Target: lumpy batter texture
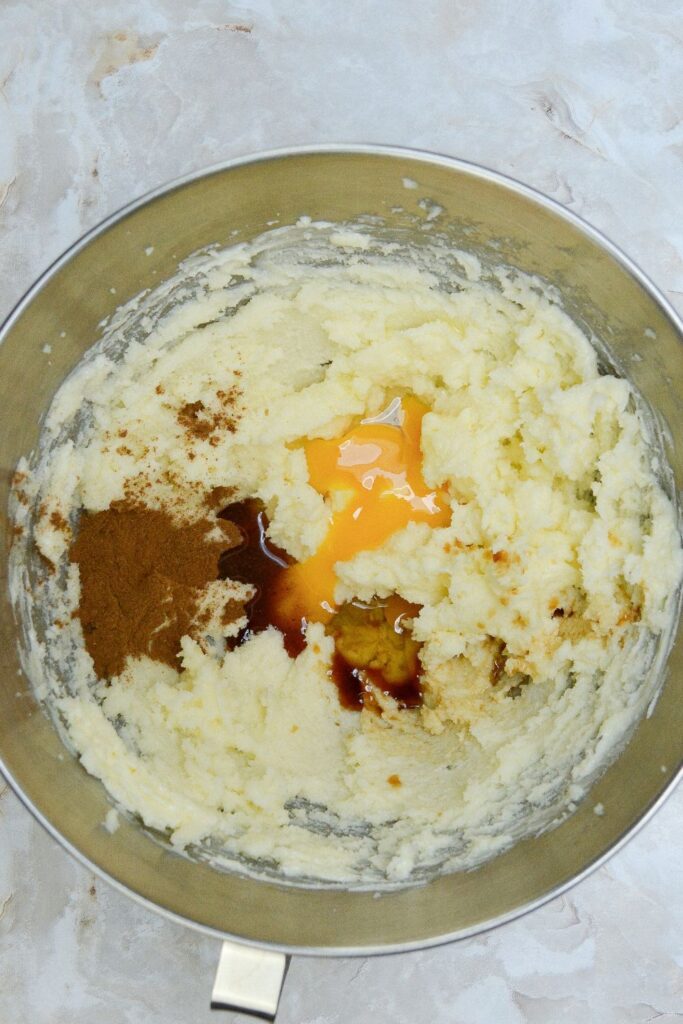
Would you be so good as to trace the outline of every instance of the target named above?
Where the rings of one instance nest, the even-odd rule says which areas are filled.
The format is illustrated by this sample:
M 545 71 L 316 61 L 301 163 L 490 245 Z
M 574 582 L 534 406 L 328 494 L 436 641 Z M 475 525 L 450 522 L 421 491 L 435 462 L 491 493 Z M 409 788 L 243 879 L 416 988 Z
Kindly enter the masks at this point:
M 210 853 L 218 861 L 295 878 L 367 884 L 415 879 L 436 871 L 470 866 L 558 819 L 575 805 L 616 750 L 656 691 L 683 562 L 674 511 L 656 477 L 661 464 L 629 381 L 599 372 L 596 349 L 539 282 L 503 270 L 485 275 L 472 257 L 399 251 L 363 233 L 313 225 L 198 258 L 158 294 L 122 310 L 96 349 L 57 394 L 45 428 L 44 446 L 22 485 L 37 510 L 33 535 L 47 565 L 36 593 L 48 625 L 31 640 L 33 676 L 88 771 L 101 778 L 115 800 L 180 846 Z M 177 661 L 136 650 L 116 677 L 98 680 L 84 645 L 77 550 L 79 522 L 113 507 L 157 510 L 190 528 L 221 506 L 256 499 L 267 515 L 268 542 L 300 566 L 321 558 L 333 575 L 333 609 L 400 599 L 411 609 L 410 636 L 420 661 L 422 706 L 406 707 L 379 688 L 360 712 L 343 706 L 331 677 L 336 635 L 324 618 L 309 622 L 302 651 L 292 658 L 277 628 L 245 632 L 246 618 L 210 613 L 225 605 L 244 610 L 252 592 L 245 581 L 216 578 L 193 597 L 206 616 L 182 637 Z M 438 503 L 439 517 L 408 517 L 374 547 L 352 544 L 340 561 L 329 560 L 330 525 L 342 521 L 354 488 L 312 481 L 311 450 L 328 453 L 362 423 L 419 402 L 419 480 Z

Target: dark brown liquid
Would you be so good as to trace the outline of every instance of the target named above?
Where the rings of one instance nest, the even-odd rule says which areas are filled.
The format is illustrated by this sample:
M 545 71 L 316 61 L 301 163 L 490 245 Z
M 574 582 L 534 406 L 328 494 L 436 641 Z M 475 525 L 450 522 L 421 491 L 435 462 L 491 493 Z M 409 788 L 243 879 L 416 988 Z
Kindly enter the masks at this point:
M 219 558 L 219 576 L 248 584 L 255 588 L 255 595 L 246 605 L 247 625 L 231 643 L 232 647 L 238 646 L 252 635 L 274 625 L 282 634 L 285 648 L 290 657 L 296 657 L 305 647 L 305 620 L 289 621 L 278 606 L 278 598 L 286 589 L 286 569 L 292 564 L 292 559 L 268 540 L 266 534 L 268 522 L 262 503 L 254 499 L 228 504 L 217 516 L 229 521 L 239 529 L 243 539 L 242 544 L 224 552 Z M 415 670 L 411 677 L 399 684 L 389 684 L 378 670 L 354 667 L 336 649 L 330 675 L 338 690 L 340 703 L 344 708 L 359 711 L 366 707 L 381 712 L 373 694 L 373 687 L 394 698 L 402 709 L 421 706 L 422 700 L 419 672 L 419 662 L 415 661 Z M 394 630 L 401 634 L 402 628 L 398 619 Z
M 335 650 L 331 670 L 331 677 L 338 689 L 340 703 L 344 708 L 359 711 L 366 707 L 379 713 L 380 709 L 373 693 L 373 686 L 396 701 L 402 709 L 421 707 L 423 696 L 418 675 L 402 684 L 387 684 L 380 672 L 372 669 L 358 669 L 349 664 L 339 652 Z
M 243 540 L 241 545 L 224 552 L 219 558 L 219 575 L 222 580 L 227 578 L 251 585 L 255 588 L 255 596 L 246 604 L 247 626 L 233 641 L 233 646 L 238 646 L 251 635 L 261 632 L 271 625 L 279 629 L 282 634 L 285 648 L 291 657 L 295 657 L 305 648 L 304 621 L 292 622 L 284 620 L 275 603 L 274 596 L 278 589 L 274 584 L 292 562 L 287 554 L 266 539 L 266 531 L 268 523 L 262 503 L 255 499 L 228 504 L 217 516 L 231 522 L 240 530 Z

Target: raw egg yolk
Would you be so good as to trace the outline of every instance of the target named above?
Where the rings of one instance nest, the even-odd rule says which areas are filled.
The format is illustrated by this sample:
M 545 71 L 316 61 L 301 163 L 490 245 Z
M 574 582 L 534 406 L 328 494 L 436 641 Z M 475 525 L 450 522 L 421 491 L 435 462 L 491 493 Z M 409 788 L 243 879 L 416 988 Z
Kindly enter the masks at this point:
M 381 415 L 358 423 L 342 436 L 331 440 L 316 439 L 303 443 L 311 485 L 325 497 L 335 496 L 334 505 L 341 508 L 332 514 L 328 531 L 319 549 L 308 559 L 290 566 L 279 577 L 276 601 L 281 618 L 293 624 L 302 620 L 328 622 L 335 611 L 334 596 L 336 582 L 335 563 L 350 560 L 359 552 L 378 548 L 394 533 L 412 522 L 425 522 L 434 527 L 448 525 L 451 514 L 445 495 L 428 488 L 422 477 L 420 444 L 422 420 L 428 408 L 416 398 L 410 396 L 395 400 Z

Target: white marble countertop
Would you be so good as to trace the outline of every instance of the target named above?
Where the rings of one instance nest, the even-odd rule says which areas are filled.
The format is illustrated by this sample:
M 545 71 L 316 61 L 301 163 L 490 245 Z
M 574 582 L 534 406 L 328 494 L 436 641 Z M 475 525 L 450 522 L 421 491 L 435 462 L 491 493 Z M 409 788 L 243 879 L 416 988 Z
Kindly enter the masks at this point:
M 679 308 L 683 310 L 683 21 L 679 0 L 577 0 L 573 4 L 550 0 L 422 0 L 323 0 L 228 2 L 224 0 L 69 0 L 5 0 L 0 7 L 0 317 L 53 258 L 90 226 L 128 200 L 177 175 L 260 148 L 329 141 L 375 141 L 434 149 L 483 163 L 534 185 L 600 227 L 640 263 Z M 591 878 L 528 917 L 475 939 L 431 951 L 367 960 L 293 960 L 278 1019 L 284 1024 L 587 1024 L 616 1024 L 683 1019 L 683 793 L 679 789 L 643 832 Z M 0 782 L 0 1023 L 7 1024 L 185 1024 L 238 1019 L 207 1009 L 219 944 L 148 912 L 98 881 L 57 847 Z

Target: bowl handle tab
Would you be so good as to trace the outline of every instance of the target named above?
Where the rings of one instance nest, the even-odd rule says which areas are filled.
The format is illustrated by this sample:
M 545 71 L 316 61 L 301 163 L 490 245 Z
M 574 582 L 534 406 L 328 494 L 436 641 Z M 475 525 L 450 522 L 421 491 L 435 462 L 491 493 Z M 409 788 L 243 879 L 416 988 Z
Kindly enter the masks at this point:
M 211 998 L 211 1009 L 230 1009 L 268 1021 L 274 1022 L 284 979 L 289 963 L 289 957 L 279 952 L 248 946 L 230 941 L 223 941 Z

